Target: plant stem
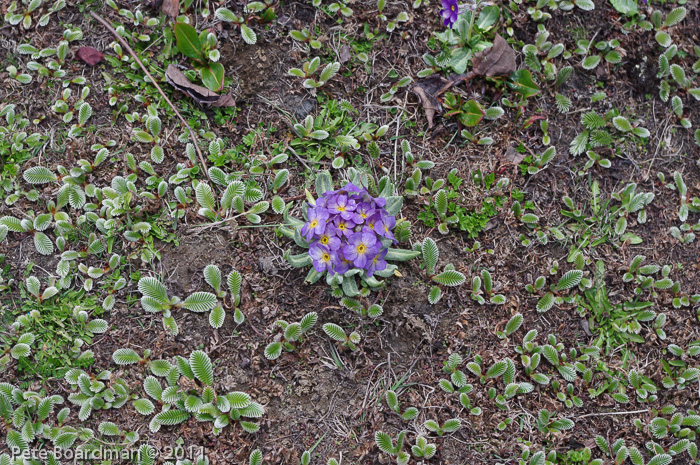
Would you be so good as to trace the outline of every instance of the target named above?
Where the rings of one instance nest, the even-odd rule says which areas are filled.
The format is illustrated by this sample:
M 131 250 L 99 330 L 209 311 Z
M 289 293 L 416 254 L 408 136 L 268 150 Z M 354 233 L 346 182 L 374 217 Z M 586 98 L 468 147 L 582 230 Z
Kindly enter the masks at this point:
M 467 42 L 469 43 L 471 38 L 474 22 L 474 21 L 476 14 L 476 5 L 474 9 L 470 11 L 470 21 L 467 38 Z

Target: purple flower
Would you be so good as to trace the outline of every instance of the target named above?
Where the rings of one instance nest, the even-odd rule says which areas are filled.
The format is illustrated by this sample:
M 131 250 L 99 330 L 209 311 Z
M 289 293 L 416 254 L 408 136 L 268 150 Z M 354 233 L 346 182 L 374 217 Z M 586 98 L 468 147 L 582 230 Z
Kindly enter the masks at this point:
M 381 216 L 381 225 L 375 225 L 375 229 L 376 233 L 388 239 L 395 240 L 395 238 L 391 230 L 393 229 L 396 224 L 396 220 L 394 216 L 391 216 L 382 211 Z
M 365 220 L 374 214 L 375 210 L 373 206 L 370 202 L 364 202 L 359 204 L 356 208 L 352 220 L 357 224 L 364 224 Z
M 350 220 L 344 219 L 341 217 L 336 217 L 334 224 L 337 231 L 336 234 L 339 236 L 343 235 L 346 236 L 350 236 L 354 232 L 353 229 L 356 226 L 354 222 Z
M 440 14 L 444 20 L 444 25 L 452 28 L 453 24 L 457 21 L 459 13 L 459 8 L 457 0 L 441 0 L 442 8 L 440 11 Z
M 365 190 L 360 188 L 349 181 L 343 188 L 344 191 L 352 192 L 357 193 L 361 193 L 365 192 Z
M 325 271 L 331 274 L 343 274 L 354 268 L 364 269 L 367 276 L 371 277 L 375 272 L 387 269 L 387 263 L 385 259 L 387 252 L 380 239 L 385 238 L 396 241 L 392 231 L 396 224 L 396 218 L 385 211 L 386 198 L 374 198 L 367 190 L 352 183 L 347 184 L 337 191 L 328 191 L 321 195 L 314 206 L 308 206 L 307 219 L 300 232 L 310 244 L 309 253 L 315 270 L 320 273 Z
M 349 200 L 347 195 L 341 194 L 330 198 L 327 202 L 327 207 L 330 214 L 336 215 L 340 215 L 344 219 L 349 220 L 353 218 L 353 213 L 356 207 L 356 203 L 355 200 Z
M 367 218 L 365 223 L 362 229 L 362 231 L 366 233 L 377 234 L 381 230 L 383 230 L 383 226 L 381 213 L 377 210 L 373 215 Z
M 354 267 L 364 268 L 368 261 L 372 259 L 374 254 L 380 251 L 376 246 L 382 247 L 377 242 L 376 236 L 373 234 L 363 232 L 359 232 L 351 235 L 348 239 L 348 245 L 343 247 L 343 254 L 346 259 L 353 262 Z
M 372 199 L 373 202 L 377 208 L 381 208 L 385 207 L 386 203 L 386 199 L 381 197 L 376 198 Z
M 341 240 L 337 237 L 336 238 L 334 232 L 335 228 L 329 224 L 324 233 L 319 236 L 318 241 L 319 244 L 327 248 L 331 251 L 337 251 L 341 244 Z
M 327 210 L 321 207 L 317 207 L 313 209 L 309 209 L 307 213 L 309 221 L 302 227 L 301 232 L 302 236 L 304 236 L 307 241 L 310 241 L 314 235 L 320 235 L 325 231 L 326 225 L 329 218 L 329 214 Z
M 352 262 L 344 258 L 340 249 L 335 255 L 333 266 L 333 271 L 338 274 L 343 274 L 349 270 Z
M 382 249 L 369 263 L 367 267 L 366 272 L 367 276 L 370 277 L 377 271 L 381 271 L 387 268 L 387 263 L 384 259 L 389 249 Z
M 316 271 L 320 273 L 327 270 L 331 270 L 332 264 L 334 259 L 333 254 L 330 250 L 323 246 L 315 242 L 309 249 L 309 255 L 311 256 L 313 265 Z

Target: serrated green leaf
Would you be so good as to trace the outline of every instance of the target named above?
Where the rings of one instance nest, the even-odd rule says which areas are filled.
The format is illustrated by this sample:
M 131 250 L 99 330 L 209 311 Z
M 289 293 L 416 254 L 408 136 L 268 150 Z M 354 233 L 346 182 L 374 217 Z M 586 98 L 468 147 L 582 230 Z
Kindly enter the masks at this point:
M 203 292 L 196 292 L 187 297 L 181 304 L 181 306 L 191 311 L 200 313 L 208 311 L 214 308 L 217 303 L 217 296 L 209 292 Z
M 186 412 L 178 410 L 171 410 L 158 413 L 153 419 L 161 425 L 170 426 L 176 425 L 182 423 L 187 420 L 190 416 L 190 414 Z
M 466 279 L 465 275 L 455 270 L 446 270 L 441 273 L 437 275 L 432 277 L 433 281 L 439 284 L 449 286 L 458 286 L 464 283 Z
M 214 380 L 213 365 L 208 355 L 204 352 L 200 350 L 196 350 L 190 355 L 189 362 L 190 367 L 195 377 L 201 381 L 205 386 L 213 386 Z
M 538 312 L 542 313 L 548 311 L 553 307 L 554 303 L 554 296 L 550 291 L 543 296 L 539 300 L 536 307 Z
M 563 275 L 560 279 L 557 285 L 557 291 L 565 290 L 570 289 L 576 286 L 581 282 L 583 275 L 583 270 L 570 270 Z
M 23 172 L 23 176 L 24 180 L 31 184 L 42 184 L 56 181 L 57 177 L 47 168 L 39 166 L 35 166 L 27 169 Z
M 511 335 L 521 327 L 524 320 L 524 316 L 520 313 L 516 313 L 508 322 L 506 325 L 505 330 L 506 335 Z
M 250 45 L 254 45 L 257 41 L 257 36 L 253 30 L 245 24 L 241 23 L 240 25 L 241 31 L 241 36 L 246 43 Z

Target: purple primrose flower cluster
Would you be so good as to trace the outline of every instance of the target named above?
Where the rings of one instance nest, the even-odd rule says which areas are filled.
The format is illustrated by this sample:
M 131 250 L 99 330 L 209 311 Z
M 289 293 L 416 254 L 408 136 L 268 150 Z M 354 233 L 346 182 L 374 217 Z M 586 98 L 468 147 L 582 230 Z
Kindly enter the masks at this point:
M 309 254 L 315 269 L 319 272 L 326 271 L 330 274 L 343 274 L 351 268 L 359 268 L 365 270 L 367 276 L 371 277 L 377 271 L 385 270 L 387 263 L 384 259 L 388 249 L 382 246 L 381 237 L 397 242 L 392 232 L 396 222 L 395 216 L 389 215 L 385 209 L 386 202 L 385 198 L 373 198 L 365 189 L 361 189 L 349 182 L 341 190 L 325 192 L 317 201 L 315 207 L 307 209 L 308 220 L 301 229 L 301 234 L 310 244 Z

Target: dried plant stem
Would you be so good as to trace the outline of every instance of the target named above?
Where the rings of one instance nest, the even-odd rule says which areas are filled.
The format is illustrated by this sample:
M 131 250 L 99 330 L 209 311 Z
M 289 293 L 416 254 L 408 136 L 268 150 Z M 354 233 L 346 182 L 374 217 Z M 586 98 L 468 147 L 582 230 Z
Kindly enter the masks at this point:
M 158 91 L 175 113 L 181 122 L 187 129 L 194 145 L 204 172 L 209 180 L 211 181 L 208 173 L 207 166 L 198 143 L 196 134 L 167 96 L 146 68 L 130 46 L 107 21 L 93 11 L 90 12 L 92 17 L 98 21 L 110 31 L 114 36 L 129 53 L 137 63 Z
M 602 412 L 597 413 L 593 413 L 582 415 L 575 418 L 578 419 L 597 416 L 604 416 L 623 415 L 643 413 L 649 412 L 649 409 L 641 409 L 643 410 L 627 411 Z

